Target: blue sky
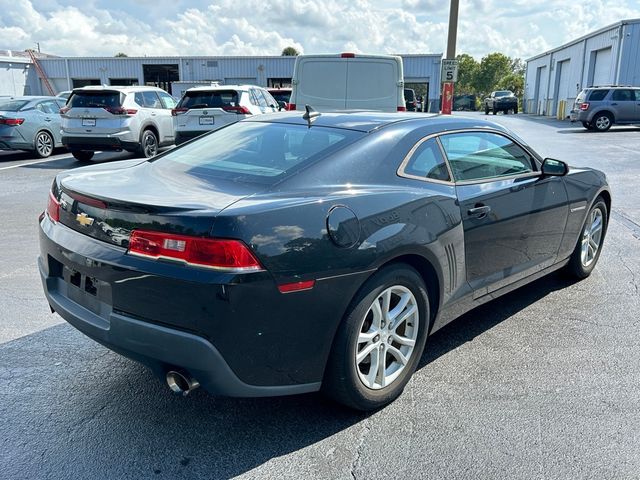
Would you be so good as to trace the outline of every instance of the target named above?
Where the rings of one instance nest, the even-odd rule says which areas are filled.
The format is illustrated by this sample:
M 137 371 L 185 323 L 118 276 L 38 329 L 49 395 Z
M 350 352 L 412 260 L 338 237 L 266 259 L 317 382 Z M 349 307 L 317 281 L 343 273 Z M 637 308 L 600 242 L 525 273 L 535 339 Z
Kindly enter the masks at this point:
M 183 55 L 278 55 L 285 46 L 293 46 L 305 53 L 319 53 L 349 51 L 372 53 L 440 53 L 445 51 L 449 2 L 433 0 L 358 0 L 347 2 L 335 0 L 318 1 L 304 0 L 128 0 L 0 0 L 0 49 L 25 50 L 39 42 L 43 51 L 57 55 L 110 56 L 122 51 L 132 56 Z M 618 0 L 614 3 L 600 0 L 585 2 L 558 0 L 541 1 L 529 0 L 461 0 L 457 53 L 470 53 L 478 59 L 490 52 L 499 51 L 510 56 L 526 58 L 622 19 L 640 18 L 640 0 Z

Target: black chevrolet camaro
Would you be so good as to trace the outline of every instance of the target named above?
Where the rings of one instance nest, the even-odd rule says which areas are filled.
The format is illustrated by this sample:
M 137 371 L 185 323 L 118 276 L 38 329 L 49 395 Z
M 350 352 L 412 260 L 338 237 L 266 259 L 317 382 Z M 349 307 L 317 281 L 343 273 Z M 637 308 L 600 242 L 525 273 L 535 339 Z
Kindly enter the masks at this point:
M 561 268 L 581 279 L 591 274 L 602 250 L 612 199 L 604 173 L 586 168 L 569 168 L 561 160 L 543 159 L 510 131 L 486 121 L 439 116 L 367 113 L 305 115 L 293 112 L 258 117 L 220 129 L 152 159 L 94 165 L 58 174 L 51 189 L 46 212 L 41 215 L 39 268 L 50 307 L 79 330 L 114 351 L 150 366 L 175 392 L 185 394 L 200 385 L 213 393 L 232 396 L 267 396 L 322 391 L 344 404 L 364 411 L 381 407 L 399 395 L 415 370 L 429 334 L 478 305 Z

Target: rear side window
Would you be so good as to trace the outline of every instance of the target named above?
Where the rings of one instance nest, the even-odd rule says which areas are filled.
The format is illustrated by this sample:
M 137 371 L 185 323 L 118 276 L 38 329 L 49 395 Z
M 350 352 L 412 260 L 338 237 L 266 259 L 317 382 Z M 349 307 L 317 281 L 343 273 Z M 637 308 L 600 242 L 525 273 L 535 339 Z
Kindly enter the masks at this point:
M 265 97 L 263 96 L 261 91 L 257 89 L 251 89 L 254 93 L 260 107 L 268 107 Z
M 175 107 L 176 106 L 176 102 L 172 96 L 164 92 L 156 92 L 159 96 L 162 103 L 163 108 L 167 109 L 171 109 Z
M 465 132 L 465 133 L 442 135 L 440 139 L 450 164 L 452 172 L 456 181 L 471 181 L 485 179 L 489 179 L 522 174 L 534 171 L 531 159 L 527 153 L 510 139 L 498 134 L 486 132 Z
M 598 90 L 593 90 L 590 95 L 589 98 L 590 101 L 600 101 L 604 99 L 610 91 L 607 89 L 600 89 Z
M 181 108 L 219 108 L 233 106 L 233 107 L 238 106 L 238 92 L 234 90 L 220 90 L 216 91 L 187 91 L 176 107 Z
M 445 181 L 450 180 L 448 171 L 440 149 L 435 139 L 429 139 L 421 144 L 412 155 L 410 160 L 404 168 L 404 173 L 416 177 L 423 179 L 431 179 Z
M 144 107 L 149 108 L 158 109 L 163 108 L 159 98 L 155 91 L 143 91 L 142 94 L 144 102 Z
M 48 114 L 55 114 L 59 112 L 60 107 L 53 101 L 46 101 L 38 104 L 36 108 L 43 113 Z
M 14 100 L 2 101 L 0 99 L 0 111 L 9 111 L 16 112 L 23 108 L 29 101 Z
M 635 92 L 630 89 L 619 89 L 613 91 L 612 98 L 613 101 L 635 101 Z
M 274 183 L 276 179 L 301 166 L 334 152 L 360 138 L 365 134 L 357 131 L 320 127 L 309 128 L 304 125 L 299 125 L 259 122 L 239 122 L 202 137 L 199 141 L 187 144 L 166 154 L 154 162 L 155 168 L 170 171 L 172 175 L 183 174 L 199 177 L 225 178 L 230 180 L 263 183 Z
M 124 95 L 119 92 L 113 91 L 74 91 L 68 101 L 68 106 L 72 108 L 94 108 L 117 107 L 121 107 L 124 97 Z

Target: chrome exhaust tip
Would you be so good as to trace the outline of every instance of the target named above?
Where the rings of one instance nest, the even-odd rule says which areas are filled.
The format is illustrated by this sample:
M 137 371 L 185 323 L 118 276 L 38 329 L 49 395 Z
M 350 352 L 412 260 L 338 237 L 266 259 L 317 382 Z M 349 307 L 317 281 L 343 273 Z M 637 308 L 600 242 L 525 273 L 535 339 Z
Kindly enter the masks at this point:
M 171 370 L 166 373 L 166 382 L 171 391 L 177 395 L 185 396 L 200 386 L 199 382 L 193 378 L 178 371 Z

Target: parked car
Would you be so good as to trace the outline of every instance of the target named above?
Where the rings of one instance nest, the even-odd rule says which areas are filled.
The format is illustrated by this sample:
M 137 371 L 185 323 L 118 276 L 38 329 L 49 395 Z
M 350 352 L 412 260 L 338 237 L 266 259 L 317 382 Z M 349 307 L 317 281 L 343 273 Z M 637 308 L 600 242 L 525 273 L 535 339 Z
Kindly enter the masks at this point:
M 18 97 L 9 97 L 0 99 L 0 149 L 7 150 L 24 150 L 33 151 L 38 157 L 43 158 L 50 156 L 55 148 L 62 146 L 60 131 L 60 119 L 59 110 L 64 105 L 64 101 L 56 97 L 34 96 L 20 96 Z
M 168 93 L 159 88 L 147 86 L 87 86 L 73 90 L 65 106 L 60 111 L 62 118 L 62 142 L 78 161 L 89 161 L 97 150 L 137 152 L 148 158 L 157 154 L 159 147 L 173 144 L 175 139 L 171 111 L 175 106 L 175 101 Z
M 172 111 L 174 128 L 176 133 L 175 143 L 179 145 L 208 131 L 215 130 L 253 115 L 257 115 L 279 111 L 278 103 L 266 89 L 252 85 L 225 85 L 223 86 L 199 87 L 188 89 L 178 104 Z
M 570 118 L 572 122 L 580 121 L 587 130 L 606 131 L 614 124 L 640 124 L 640 87 L 618 86 L 609 87 L 592 87 L 584 89 L 578 94 L 570 114 Z
M 289 106 L 292 89 L 290 88 L 267 88 L 268 91 L 278 103 L 281 109 L 288 110 L 291 108 Z
M 406 111 L 418 111 L 417 101 L 415 92 L 413 89 L 405 88 L 404 90 L 404 94 Z
M 329 114 L 291 112 L 250 117 L 169 151 L 150 161 L 136 159 L 66 171 L 55 176 L 46 212 L 41 215 L 39 268 L 49 305 L 73 326 L 109 348 L 150 366 L 176 393 L 185 394 L 199 385 L 214 393 L 235 396 L 286 395 L 320 390 L 346 405 L 365 411 L 381 407 L 400 395 L 419 362 L 428 336 L 468 310 L 561 268 L 579 279 L 591 275 L 601 253 L 611 209 L 611 196 L 604 173 L 586 167 L 571 169 L 562 161 L 542 157 L 504 127 L 475 119 L 395 113 Z M 120 229 L 115 239 L 108 226 Z
M 64 100 L 65 101 L 68 99 L 72 92 L 73 91 L 62 91 L 57 94 L 56 97 L 58 97 Z
M 454 96 L 453 109 L 456 111 L 476 111 L 476 96 L 472 94 L 462 95 Z
M 518 113 L 518 99 L 510 90 L 503 90 L 501 91 L 495 91 L 491 93 L 489 97 L 484 99 L 484 111 L 486 116 L 490 111 L 495 115 L 499 110 L 506 114 L 513 110 L 514 115 Z
M 326 112 L 350 110 L 370 110 L 388 112 L 405 111 L 403 67 L 402 58 L 398 56 L 378 55 L 365 55 L 350 53 L 328 55 L 300 55 L 296 57 L 292 81 L 293 86 L 290 103 L 290 110 L 305 110 L 306 104 L 320 112 Z

